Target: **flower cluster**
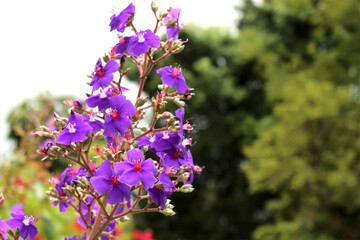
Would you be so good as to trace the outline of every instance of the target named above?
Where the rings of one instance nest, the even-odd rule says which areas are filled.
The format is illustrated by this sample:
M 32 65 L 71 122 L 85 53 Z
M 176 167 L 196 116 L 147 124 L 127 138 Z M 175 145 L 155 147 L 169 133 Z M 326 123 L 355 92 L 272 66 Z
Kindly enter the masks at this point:
M 135 7 L 132 3 L 117 15 L 113 15 L 110 20 L 110 31 L 119 31 L 118 41 L 104 57 L 97 60 L 94 71 L 90 76 L 90 92 L 84 102 L 77 100 L 67 100 L 66 105 L 70 107 L 68 119 L 54 114 L 54 129 L 44 128 L 34 134 L 49 137 L 50 141 L 40 148 L 39 153 L 50 159 L 67 159 L 73 162 L 60 176 L 51 180 L 53 186 L 48 193 L 51 197 L 52 206 L 59 206 L 59 212 L 66 212 L 71 206 L 79 214 L 78 223 L 87 230 L 81 239 L 113 239 L 116 234 L 116 221 L 126 221 L 129 214 L 144 212 L 159 212 L 169 216 L 174 215 L 173 206 L 168 198 L 175 192 L 191 192 L 194 173 L 200 173 L 202 168 L 195 165 L 189 148 L 194 145 L 188 133 L 193 132 L 192 124 L 185 122 L 185 101 L 190 99 L 194 92 L 187 84 L 180 67 L 165 66 L 156 70 L 161 80 L 158 94 L 150 99 L 142 96 L 143 87 L 151 70 L 161 61 L 173 54 L 180 53 L 184 49 L 183 42 L 179 38 L 179 21 L 180 9 L 173 8 L 169 11 L 157 14 L 158 8 L 156 4 L 151 3 L 156 19 L 156 25 L 154 29 L 137 30 L 132 22 L 135 16 Z M 138 66 L 140 81 L 136 99 L 133 103 L 123 93 L 129 90 L 122 86 L 122 80 L 129 70 L 124 68 L 127 61 L 132 61 Z M 173 113 L 166 111 L 167 103 L 173 101 L 179 108 Z M 162 27 L 166 28 L 167 39 L 162 42 L 158 32 Z M 146 122 L 145 113 L 152 109 L 153 117 L 150 122 Z M 145 201 L 142 208 L 138 207 L 140 201 Z M 122 35 L 128 30 L 133 32 L 129 35 Z M 95 157 L 90 153 L 92 149 L 96 153 Z M 28 234 L 33 234 L 34 230 L 28 230 Z M 76 236 L 65 239 L 78 239 Z
M 11 215 L 14 218 L 6 220 L 1 220 L 1 217 L 0 220 L 0 239 L 8 239 L 7 233 L 8 234 L 14 238 L 12 239 L 18 239 L 21 235 L 21 238 L 25 239 L 28 238 L 32 240 L 34 239 L 38 232 L 38 230 L 34 223 L 38 220 L 36 219 L 30 215 L 25 215 L 23 207 L 21 204 L 17 204 L 13 206 L 12 210 Z M 15 230 L 15 232 L 10 230 Z

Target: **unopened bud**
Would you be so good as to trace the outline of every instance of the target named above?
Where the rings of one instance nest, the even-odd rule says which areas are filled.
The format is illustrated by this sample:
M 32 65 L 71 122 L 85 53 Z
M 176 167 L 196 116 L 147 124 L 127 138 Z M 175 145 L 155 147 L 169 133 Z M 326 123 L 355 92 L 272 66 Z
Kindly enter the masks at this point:
M 167 112 L 162 113 L 159 117 L 160 118 L 166 120 L 170 120 L 173 116 L 173 114 L 169 112 L 165 111 Z
M 59 202 L 59 200 L 57 198 L 51 197 L 50 200 L 51 203 L 55 203 L 54 204 Z
M 1 194 L 0 192 L 0 205 L 2 205 L 3 204 L 5 199 L 2 192 Z
M 125 216 L 123 217 L 122 217 L 118 220 L 121 222 L 126 222 L 130 220 L 129 217 Z
M 166 216 L 174 216 L 176 214 L 172 209 L 166 208 L 168 209 L 164 209 L 163 211 L 159 211 Z
M 136 108 L 143 106 L 148 100 L 148 97 L 141 97 L 137 99 L 135 105 Z
M 163 90 L 164 86 L 163 84 L 160 84 L 157 86 L 159 90 Z
M 144 153 L 148 151 L 149 149 L 149 147 L 148 146 L 145 146 L 141 147 L 141 149 Z
M 184 172 L 183 174 L 178 177 L 178 181 L 180 182 L 184 182 L 189 178 L 190 174 L 188 172 Z
M 174 117 L 170 118 L 170 119 L 167 124 L 168 128 L 170 126 L 174 126 L 176 122 L 176 121 L 175 117 Z
M 191 193 L 194 189 L 192 185 L 190 184 L 184 184 L 180 189 L 181 192 L 187 193 Z
M 156 13 L 158 10 L 158 6 L 153 0 L 151 3 L 151 8 L 154 13 Z
M 74 194 L 75 190 L 74 188 L 69 185 L 66 185 L 66 186 L 62 188 L 64 192 L 71 195 Z
M 175 98 L 174 101 L 175 104 L 180 107 L 184 107 L 186 105 L 185 102 L 182 101 L 181 102 L 179 98 Z
M 93 138 L 94 142 L 95 140 L 99 140 L 103 138 L 103 134 L 101 132 L 97 132 L 94 136 L 94 140 Z
M 162 13 L 161 11 L 159 15 L 161 19 L 167 17 L 167 16 L 169 13 L 169 11 Z

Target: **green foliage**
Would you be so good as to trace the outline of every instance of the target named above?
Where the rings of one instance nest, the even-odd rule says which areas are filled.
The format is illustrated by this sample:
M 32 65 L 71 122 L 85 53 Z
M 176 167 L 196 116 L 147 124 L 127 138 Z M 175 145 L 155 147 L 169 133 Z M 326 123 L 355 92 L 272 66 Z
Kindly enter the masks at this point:
M 360 2 L 354 0 L 334 1 L 292 1 L 266 0 L 262 6 L 254 7 L 249 0 L 244 6 L 245 12 L 241 25 L 239 52 L 245 52 L 251 43 L 256 49 L 247 54 L 247 59 L 254 61 L 257 69 L 262 69 L 261 77 L 265 82 L 267 101 L 272 109 L 272 115 L 264 118 L 265 124 L 260 124 L 258 130 L 258 139 L 245 150 L 249 162 L 243 167 L 248 178 L 251 192 L 270 192 L 277 196 L 267 203 L 267 208 L 273 215 L 274 223 L 259 227 L 253 235 L 254 239 L 358 239 L 360 235 L 359 227 L 360 223 L 359 213 L 360 193 L 357 188 L 360 182 L 360 164 L 359 160 L 360 150 L 360 126 L 357 121 L 360 119 L 358 85 L 360 64 L 358 43 L 360 36 L 360 24 L 356 16 L 360 15 Z M 266 33 L 267 37 L 262 44 L 256 44 Z

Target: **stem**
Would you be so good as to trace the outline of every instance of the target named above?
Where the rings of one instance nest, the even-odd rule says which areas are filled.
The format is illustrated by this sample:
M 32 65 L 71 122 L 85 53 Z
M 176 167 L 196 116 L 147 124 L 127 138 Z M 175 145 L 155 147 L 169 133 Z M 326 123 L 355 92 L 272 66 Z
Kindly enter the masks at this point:
M 110 215 L 107 220 L 106 220 L 102 226 L 99 230 L 94 239 L 96 239 L 100 236 L 103 231 L 111 221 L 113 216 L 115 213 L 117 209 L 120 204 L 119 202 L 118 204 L 116 204 Z
M 97 216 L 96 217 L 92 230 L 90 236 L 87 236 L 88 239 L 86 240 L 92 240 L 97 239 L 94 237 L 98 234 L 95 233 L 97 233 L 97 229 L 98 229 L 101 223 L 103 212 L 103 208 L 100 208 Z M 107 196 L 107 194 L 106 194 L 103 199 L 102 204 L 106 206 Z
M 140 77 L 140 84 L 138 93 L 137 98 L 139 98 L 140 97 L 143 90 L 143 89 L 147 75 L 145 72 L 147 67 L 148 56 L 149 55 L 145 54 L 145 57 L 143 62 L 142 71 L 141 71 L 142 73 Z M 139 70 L 139 72 L 141 68 L 140 66 Z

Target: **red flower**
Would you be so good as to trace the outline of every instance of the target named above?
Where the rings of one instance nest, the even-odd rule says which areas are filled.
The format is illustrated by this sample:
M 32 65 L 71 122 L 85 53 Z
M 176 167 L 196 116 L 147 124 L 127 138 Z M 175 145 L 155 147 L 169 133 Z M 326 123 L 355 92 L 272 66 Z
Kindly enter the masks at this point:
M 147 230 L 143 231 L 139 230 L 134 230 L 133 234 L 132 235 L 132 240 L 155 240 L 153 235 L 153 231 L 151 230 Z

